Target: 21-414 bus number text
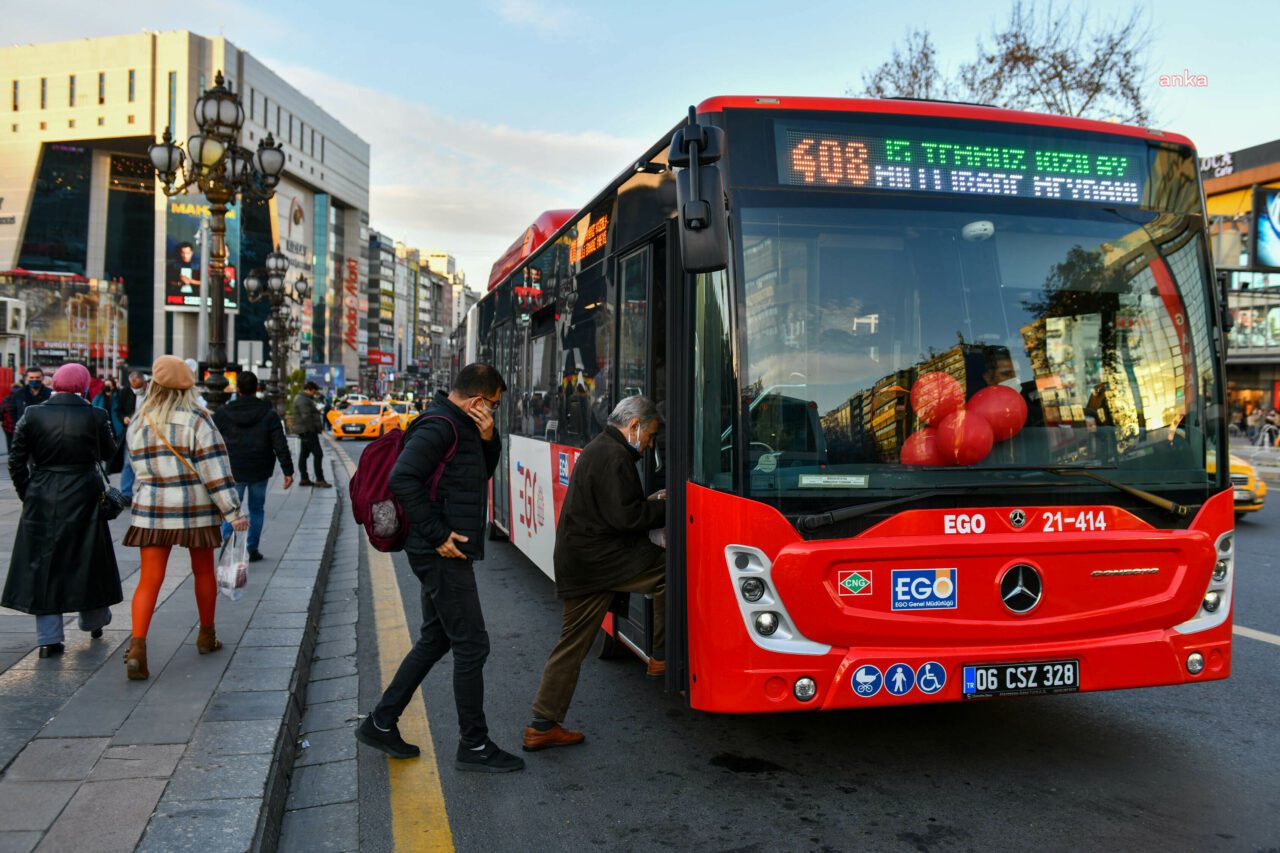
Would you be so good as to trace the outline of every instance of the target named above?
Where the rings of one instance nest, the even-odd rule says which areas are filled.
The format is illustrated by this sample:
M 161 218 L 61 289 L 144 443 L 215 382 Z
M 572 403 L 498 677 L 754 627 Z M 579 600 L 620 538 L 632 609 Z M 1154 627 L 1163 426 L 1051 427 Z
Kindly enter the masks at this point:
M 1061 511 L 1046 511 L 1041 514 L 1043 525 L 1043 532 L 1051 533 L 1056 532 L 1080 532 L 1103 531 L 1107 529 L 1106 515 L 1104 511 L 1082 511 L 1073 516 L 1069 514 L 1064 515 Z

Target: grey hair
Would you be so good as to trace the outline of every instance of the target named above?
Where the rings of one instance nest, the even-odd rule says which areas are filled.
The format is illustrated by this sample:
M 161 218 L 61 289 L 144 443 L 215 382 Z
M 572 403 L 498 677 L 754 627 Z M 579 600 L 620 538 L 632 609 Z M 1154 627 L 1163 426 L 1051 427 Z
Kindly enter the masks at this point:
M 643 427 L 655 421 L 661 424 L 664 419 L 658 407 L 651 399 L 644 396 L 637 395 L 627 397 L 620 401 L 608 418 L 608 423 L 616 427 L 624 427 L 632 420 L 638 418 Z
M 140 380 L 144 379 L 143 374 L 139 371 L 135 370 L 129 372 L 128 377 L 130 379 L 136 378 Z

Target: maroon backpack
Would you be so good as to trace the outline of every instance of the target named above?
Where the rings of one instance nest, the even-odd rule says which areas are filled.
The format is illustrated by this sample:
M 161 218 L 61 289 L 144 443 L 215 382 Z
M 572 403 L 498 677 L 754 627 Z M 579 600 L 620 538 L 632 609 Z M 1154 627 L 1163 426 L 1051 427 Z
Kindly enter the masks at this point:
M 371 443 L 362 453 L 358 467 L 349 484 L 352 512 L 356 522 L 364 527 L 371 545 L 380 552 L 394 552 L 403 550 L 408 534 L 408 520 L 405 512 L 390 490 L 389 479 L 396 462 L 413 427 L 408 431 L 392 429 Z M 430 499 L 434 501 L 446 466 L 456 453 L 458 442 L 456 428 L 450 418 L 442 415 L 423 415 L 414 423 L 435 419 L 447 421 L 453 433 L 453 440 L 443 459 L 426 483 Z

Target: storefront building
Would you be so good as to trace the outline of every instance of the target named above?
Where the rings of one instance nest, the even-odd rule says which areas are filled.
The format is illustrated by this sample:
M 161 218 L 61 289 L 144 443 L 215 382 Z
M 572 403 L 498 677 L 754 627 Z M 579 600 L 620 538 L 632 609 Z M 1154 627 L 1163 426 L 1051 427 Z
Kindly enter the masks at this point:
M 147 365 L 159 353 L 200 358 L 201 275 L 207 203 L 197 192 L 165 198 L 148 161 L 147 148 L 170 126 L 175 139 L 184 140 L 198 132 L 191 109 L 219 72 L 241 97 L 246 115 L 240 143 L 252 150 L 269 132 L 288 155 L 284 177 L 273 200 L 236 205 L 228 211 L 225 287 L 229 354 L 249 367 L 271 356 L 263 347 L 266 304 L 246 304 L 239 281 L 276 247 L 291 260 L 287 283 L 302 275 L 312 283 L 312 300 L 297 309 L 304 328 L 290 367 L 300 362 L 343 365 L 350 376 L 359 374 L 365 325 L 361 309 L 367 285 L 369 170 L 369 145 L 251 55 L 226 40 L 177 31 L 0 48 L 0 79 L 5 87 L 7 120 L 0 124 L 0 281 L 21 281 L 26 273 L 63 286 L 33 288 L 24 310 L 27 317 L 66 315 L 68 322 L 43 326 L 67 340 L 50 340 L 6 329 L 0 356 L 20 367 L 30 363 L 53 363 L 84 352 L 102 353 L 94 368 L 109 373 L 111 364 Z M 6 320 L 25 313 L 6 302 Z M 21 287 L 0 297 L 22 300 Z
M 1280 140 L 1229 153 L 1202 158 L 1201 165 L 1215 266 L 1228 283 L 1228 310 L 1234 325 L 1228 335 L 1227 377 L 1231 421 L 1247 434 L 1250 415 L 1256 421 L 1280 406 Z

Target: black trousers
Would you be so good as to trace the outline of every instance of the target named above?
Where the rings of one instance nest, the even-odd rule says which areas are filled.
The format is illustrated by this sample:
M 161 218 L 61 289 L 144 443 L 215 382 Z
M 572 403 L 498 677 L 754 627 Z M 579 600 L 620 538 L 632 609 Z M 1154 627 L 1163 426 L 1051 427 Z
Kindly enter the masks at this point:
M 449 651 L 453 652 L 453 687 L 462 744 L 469 747 L 481 746 L 488 740 L 488 729 L 483 707 L 484 692 L 483 669 L 490 647 L 479 599 L 472 560 L 452 559 L 429 555 L 408 554 L 410 565 L 422 586 L 421 598 L 423 621 L 419 638 L 401 664 L 373 713 L 375 723 L 384 728 L 397 721 L 432 667 Z
M 302 479 L 306 479 L 307 475 L 306 462 L 309 454 L 313 457 L 314 479 L 318 481 L 325 480 L 322 467 L 323 454 L 319 433 L 299 433 L 300 447 L 298 473 Z

